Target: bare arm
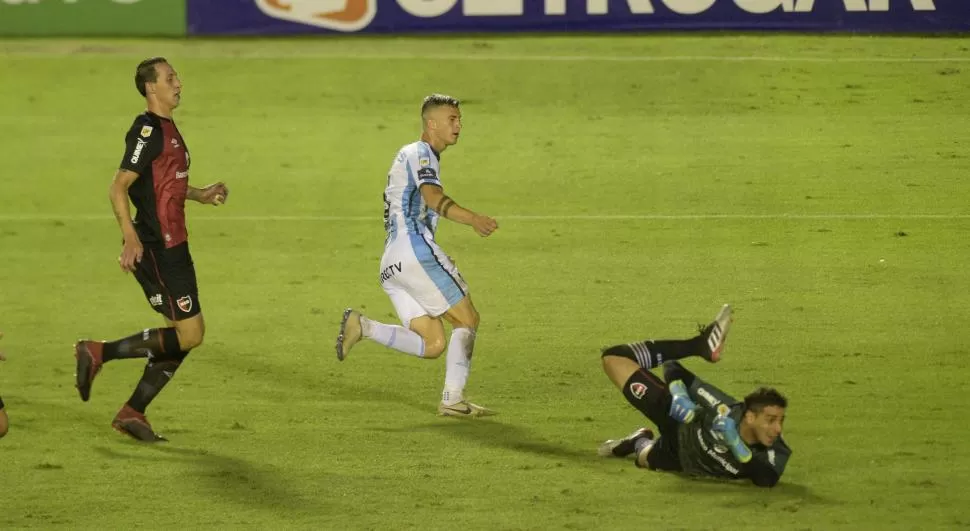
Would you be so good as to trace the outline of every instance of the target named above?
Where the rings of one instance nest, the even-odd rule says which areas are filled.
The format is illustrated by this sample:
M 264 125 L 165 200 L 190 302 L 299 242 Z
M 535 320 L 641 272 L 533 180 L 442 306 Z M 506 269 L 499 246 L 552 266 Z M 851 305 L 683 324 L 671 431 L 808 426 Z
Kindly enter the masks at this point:
M 119 261 L 121 269 L 126 272 L 134 271 L 136 263 L 142 261 L 143 247 L 132 222 L 128 191 L 131 186 L 138 177 L 138 173 L 128 170 L 118 169 L 109 188 L 109 198 L 111 202 L 113 211 L 121 229 L 124 240 L 124 245 Z
M 109 196 L 116 219 L 122 231 L 125 241 L 132 239 L 139 239 L 131 219 L 131 215 L 128 191 L 131 186 L 138 177 L 138 174 L 129 170 L 123 170 L 119 169 L 116 173 L 109 189 Z
M 202 189 L 188 186 L 186 198 L 204 204 L 211 204 L 215 206 L 219 206 L 225 202 L 228 196 L 229 191 L 227 186 L 221 182 L 206 186 Z
M 460 206 L 452 199 L 443 193 L 443 189 L 439 186 L 431 184 L 425 184 L 421 186 L 420 191 L 425 203 L 433 209 L 440 215 L 445 218 L 458 223 L 471 226 L 480 235 L 484 237 L 489 235 L 498 228 L 497 221 L 487 216 L 481 215 Z

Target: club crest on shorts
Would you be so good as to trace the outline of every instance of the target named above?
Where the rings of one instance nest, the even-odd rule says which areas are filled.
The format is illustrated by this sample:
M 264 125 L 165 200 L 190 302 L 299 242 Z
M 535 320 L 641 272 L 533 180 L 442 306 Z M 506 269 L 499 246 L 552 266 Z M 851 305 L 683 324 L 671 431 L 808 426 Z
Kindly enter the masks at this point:
M 647 386 L 640 382 L 635 382 L 630 385 L 630 391 L 635 398 L 640 399 L 644 397 L 647 392 Z
M 176 301 L 178 306 L 181 311 L 187 313 L 191 311 L 192 307 L 192 301 L 191 296 L 186 295 L 180 298 Z

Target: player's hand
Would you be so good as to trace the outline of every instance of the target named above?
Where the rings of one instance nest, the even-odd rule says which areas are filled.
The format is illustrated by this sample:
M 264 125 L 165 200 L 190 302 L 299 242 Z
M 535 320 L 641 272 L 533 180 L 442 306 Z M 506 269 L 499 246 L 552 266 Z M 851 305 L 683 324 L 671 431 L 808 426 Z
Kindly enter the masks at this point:
M 669 416 L 681 423 L 686 424 L 690 423 L 694 418 L 697 406 L 687 395 L 672 395 L 672 399 L 669 411 Z
M 722 437 L 723 440 L 729 445 L 733 446 L 740 442 L 740 436 L 737 429 L 737 425 L 735 420 L 729 416 L 725 415 L 718 415 L 712 423 L 712 430 Z
M 228 188 L 223 182 L 217 182 L 217 183 L 209 185 L 201 189 L 200 192 L 199 202 L 203 204 L 210 204 L 216 206 L 224 204 L 228 198 L 229 192 Z
M 137 236 L 130 238 L 125 238 L 122 252 L 118 260 L 122 271 L 126 272 L 133 272 L 136 268 L 136 264 L 142 260 L 144 250 L 142 244 Z
M 751 460 L 752 456 L 751 450 L 742 440 L 738 431 L 736 421 L 732 418 L 723 414 L 717 416 L 712 423 L 712 429 L 716 434 L 720 436 L 729 447 L 733 455 L 742 463 L 746 463 Z
M 472 220 L 471 224 L 476 233 L 483 237 L 487 237 L 499 228 L 496 220 L 488 216 L 482 215 L 476 215 Z

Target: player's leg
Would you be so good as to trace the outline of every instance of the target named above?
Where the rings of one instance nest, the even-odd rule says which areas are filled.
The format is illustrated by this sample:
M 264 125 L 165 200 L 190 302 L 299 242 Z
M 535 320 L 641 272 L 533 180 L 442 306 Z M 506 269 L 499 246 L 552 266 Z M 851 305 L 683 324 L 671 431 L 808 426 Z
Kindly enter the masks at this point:
M 139 440 L 150 442 L 164 440 L 154 432 L 145 416 L 146 409 L 165 387 L 185 360 L 191 350 L 202 344 L 205 333 L 205 323 L 199 298 L 195 272 L 187 244 L 164 251 L 166 256 L 158 269 L 164 294 L 171 303 L 162 307 L 162 313 L 169 330 L 175 330 L 176 342 L 174 348 L 149 357 L 142 375 L 131 396 L 116 416 L 112 424 L 116 429 Z
M 437 358 L 445 350 L 444 331 L 440 319 L 430 317 L 417 301 L 402 287 L 394 285 L 383 286 L 404 326 L 387 324 L 371 319 L 352 309 L 345 310 L 337 340 L 336 349 L 338 360 L 345 360 L 352 347 L 363 338 L 409 355 L 427 359 Z
M 146 329 L 127 337 L 108 342 L 87 340 L 80 340 L 75 345 L 76 371 L 76 386 L 83 401 L 89 401 L 93 381 L 105 363 L 115 360 L 152 357 L 157 359 L 177 355 L 181 350 L 178 333 L 174 326 Z M 168 313 L 174 314 L 177 301 L 170 296 L 161 275 L 160 250 L 146 249 L 142 261 L 137 264 L 134 276 L 141 286 L 149 303 L 155 310 L 164 315 Z
M 714 320 L 702 329 L 698 335 L 690 339 L 682 340 L 671 340 L 643 341 L 632 343 L 612 346 L 604 350 L 604 354 L 632 359 L 643 369 L 649 369 L 661 366 L 666 361 L 677 360 L 692 356 L 700 356 L 712 363 L 719 361 L 732 320 L 732 311 L 730 305 L 724 305 Z
M 480 315 L 475 307 L 470 293 L 448 309 L 444 316 L 453 327 L 446 356 L 446 373 L 439 412 L 444 415 L 475 416 L 484 416 L 494 414 L 492 410 L 465 401 L 464 389 L 468 381 L 474 350 L 477 329 L 480 322 Z
M 449 256 L 429 237 L 411 237 L 411 247 L 423 274 L 415 274 L 402 277 L 402 281 L 409 282 L 408 290 L 429 314 L 443 316 L 453 327 L 446 354 L 446 374 L 439 414 L 449 416 L 474 417 L 492 415 L 493 411 L 465 400 L 463 391 L 468 379 L 475 344 L 476 332 L 480 322 L 480 316 L 472 301 L 466 282 Z
M 608 377 L 621 391 L 629 403 L 640 411 L 658 427 L 666 425 L 669 420 L 668 416 L 671 400 L 671 396 L 666 384 L 657 376 L 642 368 L 634 361 L 626 357 L 616 356 L 605 352 L 602 356 L 603 368 Z

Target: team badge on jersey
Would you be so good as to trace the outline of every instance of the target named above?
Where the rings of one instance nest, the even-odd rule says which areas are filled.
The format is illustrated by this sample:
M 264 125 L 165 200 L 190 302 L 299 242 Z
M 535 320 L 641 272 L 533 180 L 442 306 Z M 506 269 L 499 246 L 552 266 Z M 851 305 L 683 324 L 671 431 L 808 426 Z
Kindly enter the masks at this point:
M 146 137 L 146 138 L 150 136 L 153 130 L 153 126 L 143 126 L 141 130 L 140 135 L 142 137 Z
M 428 158 L 420 158 L 419 161 L 419 165 L 422 167 L 426 167 L 430 165 L 430 159 Z
M 633 382 L 630 386 L 630 391 L 633 396 L 638 399 L 642 399 L 647 392 L 647 386 L 640 382 Z

